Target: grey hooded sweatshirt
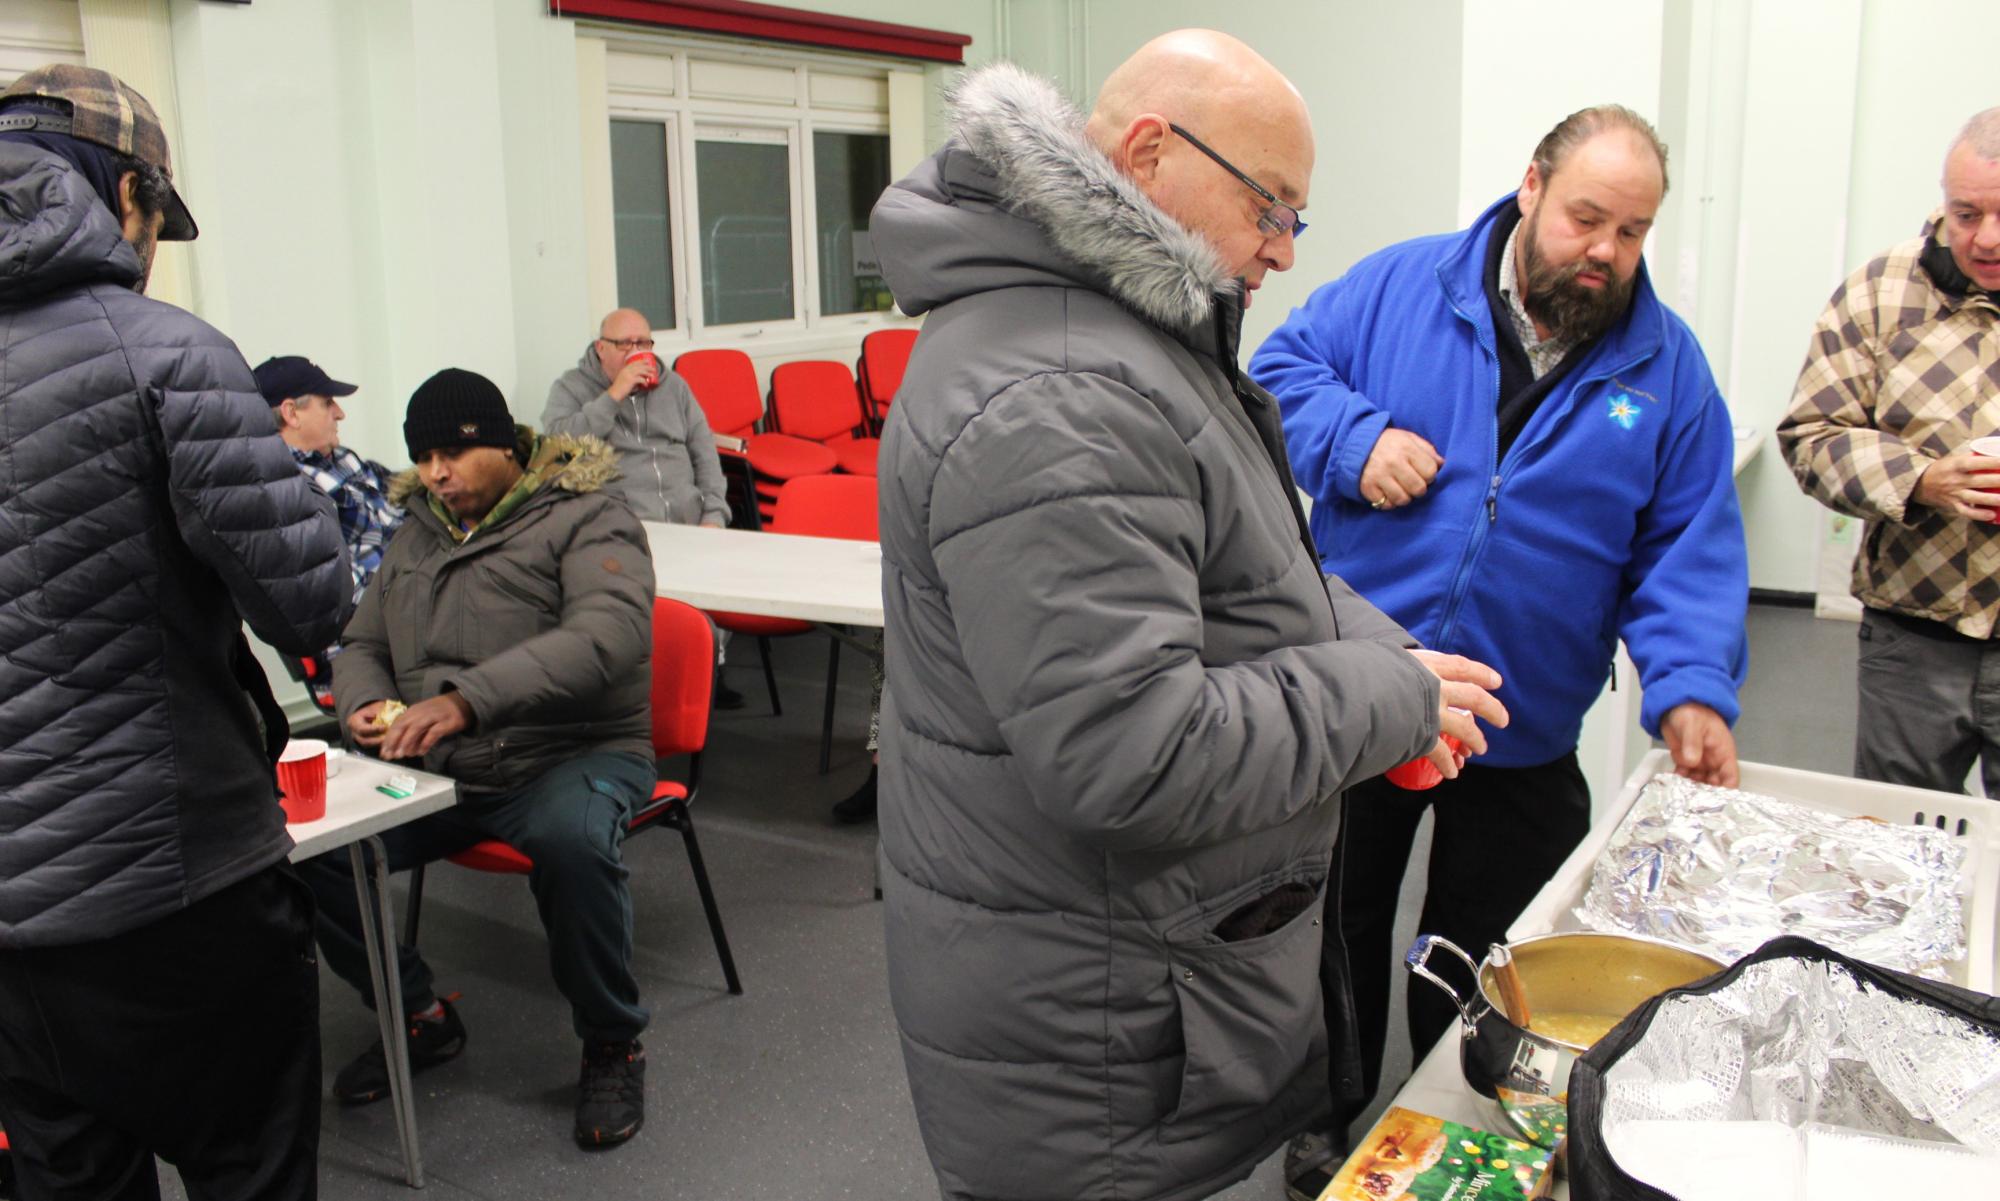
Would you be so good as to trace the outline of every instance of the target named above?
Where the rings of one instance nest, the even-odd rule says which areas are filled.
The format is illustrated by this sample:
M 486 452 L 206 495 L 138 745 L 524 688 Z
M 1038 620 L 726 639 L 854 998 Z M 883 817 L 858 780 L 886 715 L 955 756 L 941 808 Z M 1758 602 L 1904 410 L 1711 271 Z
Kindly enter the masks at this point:
M 608 395 L 611 380 L 605 376 L 593 346 L 587 346 L 577 365 L 552 383 L 541 421 L 548 434 L 596 437 L 609 444 L 619 457 L 620 473 L 613 486 L 642 520 L 687 524 L 726 525 L 729 519 L 725 480 L 707 418 L 684 380 L 667 370 L 656 387 L 620 402 Z
M 1295 499 L 1274 401 L 1236 370 L 1239 291 L 1207 244 L 1156 208 L 1082 136 L 1083 119 L 1047 85 L 1003 63 L 968 75 L 952 98 L 955 138 L 879 200 L 870 228 L 900 307 L 928 316 L 883 438 L 880 475 L 886 655 L 880 818 L 890 988 L 921 1131 L 946 1197 L 1003 1201 L 1204 1197 L 1229 1184 L 1326 1111 L 1328 1062 L 1321 984 L 1322 905 L 1345 787 L 1422 753 L 1436 738 L 1440 689 L 1399 627 L 1320 570 Z M 1267 897 L 1291 902 L 1247 932 L 1228 919 Z

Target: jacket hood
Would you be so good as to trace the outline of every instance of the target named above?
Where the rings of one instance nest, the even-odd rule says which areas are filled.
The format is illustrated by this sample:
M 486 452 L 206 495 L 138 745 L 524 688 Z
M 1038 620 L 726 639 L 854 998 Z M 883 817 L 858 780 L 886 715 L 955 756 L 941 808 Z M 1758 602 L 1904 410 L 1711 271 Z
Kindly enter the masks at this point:
M 617 454 L 607 442 L 590 435 L 537 435 L 531 426 L 517 424 L 518 453 L 530 472 L 540 473 L 535 492 L 558 490 L 578 494 L 592 493 L 605 487 L 618 475 Z M 397 473 L 388 484 L 388 496 L 392 503 L 406 507 L 412 514 L 427 509 L 426 505 L 410 505 L 410 500 L 425 493 L 416 466 Z
M 955 133 L 945 148 L 884 194 L 870 221 L 898 307 L 914 315 L 967 295 L 1006 286 L 1080 285 L 1104 292 L 1155 324 L 1183 332 L 1209 319 L 1216 295 L 1233 293 L 1238 286 L 1207 242 L 1162 211 L 1084 135 L 1084 118 L 1049 82 L 1002 62 L 966 74 L 948 95 L 948 115 Z
M 137 254 L 91 185 L 69 162 L 36 146 L 0 141 L 0 304 L 14 304 L 69 288 L 101 282 L 128 287 L 140 280 L 143 270 Z
M 604 372 L 595 349 L 595 340 L 585 346 L 577 366 L 587 380 L 601 390 L 608 388 L 612 381 Z

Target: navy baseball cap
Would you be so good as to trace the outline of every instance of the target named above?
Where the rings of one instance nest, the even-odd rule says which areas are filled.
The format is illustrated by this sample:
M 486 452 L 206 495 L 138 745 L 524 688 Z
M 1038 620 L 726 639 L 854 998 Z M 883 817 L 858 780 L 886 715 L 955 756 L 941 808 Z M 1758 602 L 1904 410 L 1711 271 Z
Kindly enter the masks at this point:
M 317 395 L 332 398 L 350 396 L 358 390 L 355 385 L 333 380 L 318 366 L 302 356 L 278 356 L 267 359 L 253 370 L 259 390 L 273 408 L 286 400 L 309 395 Z

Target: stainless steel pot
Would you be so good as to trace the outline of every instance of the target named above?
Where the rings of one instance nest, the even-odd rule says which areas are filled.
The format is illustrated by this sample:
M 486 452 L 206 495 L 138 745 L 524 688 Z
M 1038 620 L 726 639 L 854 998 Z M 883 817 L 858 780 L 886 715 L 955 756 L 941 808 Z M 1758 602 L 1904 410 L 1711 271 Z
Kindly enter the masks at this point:
M 1525 1138 L 1543 1147 L 1556 1148 L 1566 1133 L 1566 1099 L 1570 1069 L 1587 1046 L 1518 1025 L 1505 1011 L 1490 955 L 1477 965 L 1464 950 L 1439 935 L 1421 935 L 1409 950 L 1404 964 L 1411 973 L 1446 991 L 1462 1015 L 1461 1068 L 1472 1090 L 1497 1103 L 1511 1125 Z M 1532 1023 L 1538 1015 L 1596 1015 L 1615 1022 L 1658 994 L 1703 979 L 1726 966 L 1711 958 L 1662 941 L 1636 936 L 1594 933 L 1546 934 L 1507 944 L 1524 987 Z M 1429 968 L 1431 952 L 1442 947 L 1465 965 L 1477 987 L 1470 1001 Z

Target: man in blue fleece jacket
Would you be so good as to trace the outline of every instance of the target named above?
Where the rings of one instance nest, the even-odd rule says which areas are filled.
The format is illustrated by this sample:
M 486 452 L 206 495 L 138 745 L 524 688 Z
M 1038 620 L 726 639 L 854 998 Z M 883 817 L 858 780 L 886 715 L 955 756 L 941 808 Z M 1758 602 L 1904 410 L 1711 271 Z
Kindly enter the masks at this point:
M 1310 522 L 1326 570 L 1339 575 L 1429 647 L 1486 662 L 1500 672 L 1512 724 L 1492 731 L 1487 754 L 1432 792 L 1406 792 L 1377 779 L 1352 791 L 1341 871 L 1342 932 L 1351 951 L 1369 1092 L 1379 1084 L 1394 910 L 1409 848 L 1424 807 L 1437 814 L 1422 930 L 1443 934 L 1477 955 L 1496 940 L 1587 831 L 1590 797 L 1575 754 L 1583 715 L 1604 685 L 1621 637 L 1642 674 L 1644 728 L 1667 742 L 1683 775 L 1729 786 L 1738 778 L 1732 726 L 1745 665 L 1746 549 L 1731 474 L 1733 443 L 1730 418 L 1694 334 L 1655 296 L 1640 255 L 1667 185 L 1665 148 L 1644 118 L 1615 105 L 1573 113 L 1542 140 L 1520 186 L 1460 232 L 1392 245 L 1321 288 L 1262 345 L 1250 364 L 1253 378 L 1278 396 L 1296 478 L 1316 498 Z M 1410 990 L 1410 1033 L 1421 1056 L 1456 1016 L 1446 999 L 1429 988 Z

